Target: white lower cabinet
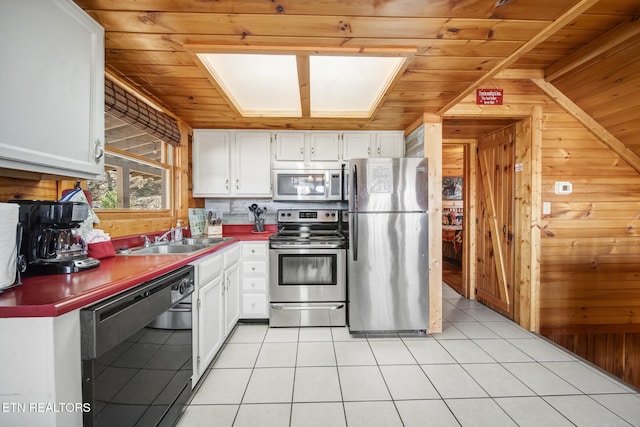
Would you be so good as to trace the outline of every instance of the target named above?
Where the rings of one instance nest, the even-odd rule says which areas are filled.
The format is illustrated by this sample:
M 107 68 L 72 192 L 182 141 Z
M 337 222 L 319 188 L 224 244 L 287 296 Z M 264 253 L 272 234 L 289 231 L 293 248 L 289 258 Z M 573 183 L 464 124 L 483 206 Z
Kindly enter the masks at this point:
M 229 335 L 238 320 L 240 316 L 240 272 L 239 263 L 237 260 L 235 263 L 227 268 L 225 268 L 224 277 L 225 286 L 223 291 L 225 304 L 225 336 Z
M 264 319 L 268 318 L 267 278 L 268 278 L 268 242 L 242 242 L 242 293 L 241 318 L 246 319 Z
M 227 337 L 235 325 L 240 315 L 240 244 L 234 244 L 225 249 L 202 258 L 194 262 L 195 272 L 195 288 L 192 300 L 193 368 L 192 387 L 194 387 L 213 360 Z

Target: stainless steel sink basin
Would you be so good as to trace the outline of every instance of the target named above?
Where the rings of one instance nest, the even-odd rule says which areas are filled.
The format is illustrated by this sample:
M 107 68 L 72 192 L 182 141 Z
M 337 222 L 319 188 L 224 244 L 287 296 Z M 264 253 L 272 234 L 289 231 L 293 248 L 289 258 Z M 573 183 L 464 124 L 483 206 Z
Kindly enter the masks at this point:
M 217 237 L 219 238 L 211 237 L 190 237 L 188 238 L 183 238 L 181 242 L 175 242 L 171 244 L 173 244 L 194 245 L 205 245 L 209 246 L 218 244 L 223 243 L 234 238 L 230 237 Z
M 171 254 L 188 254 L 196 252 L 200 250 L 205 249 L 210 247 L 210 245 L 182 244 L 167 244 L 165 245 L 153 246 L 145 248 L 132 249 L 130 253 L 127 253 L 127 255 L 148 255 Z
M 195 237 L 183 238 L 181 241 L 166 243 L 155 246 L 127 249 L 118 251 L 118 254 L 123 255 L 136 255 L 189 254 L 226 242 L 233 239 L 233 237 L 214 238 L 212 237 L 199 237 Z

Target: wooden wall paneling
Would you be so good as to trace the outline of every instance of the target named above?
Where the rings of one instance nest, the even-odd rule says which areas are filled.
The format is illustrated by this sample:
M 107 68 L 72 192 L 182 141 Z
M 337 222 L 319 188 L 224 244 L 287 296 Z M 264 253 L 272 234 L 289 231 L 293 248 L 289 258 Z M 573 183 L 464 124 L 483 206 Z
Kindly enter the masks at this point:
M 464 176 L 464 145 L 457 145 L 445 144 L 442 149 L 442 177 L 449 177 Z
M 53 180 L 37 180 L 20 178 L 16 178 L 0 176 L 0 201 L 5 202 L 11 200 L 57 200 L 58 196 L 58 183 Z
M 640 173 L 640 157 L 631 151 L 618 139 L 565 95 L 551 84 L 541 79 L 531 79 L 537 85 L 565 110 L 574 117 L 588 129 L 601 141 L 628 163 L 633 168 Z

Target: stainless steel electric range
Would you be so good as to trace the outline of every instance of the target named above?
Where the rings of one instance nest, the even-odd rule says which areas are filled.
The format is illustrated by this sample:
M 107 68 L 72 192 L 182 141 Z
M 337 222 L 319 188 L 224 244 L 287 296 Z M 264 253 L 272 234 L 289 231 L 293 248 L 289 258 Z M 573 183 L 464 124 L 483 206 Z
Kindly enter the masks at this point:
M 278 232 L 270 238 L 269 322 L 271 327 L 328 326 L 344 326 L 346 322 L 346 255 L 347 239 L 341 229 L 341 210 L 290 210 L 278 210 Z

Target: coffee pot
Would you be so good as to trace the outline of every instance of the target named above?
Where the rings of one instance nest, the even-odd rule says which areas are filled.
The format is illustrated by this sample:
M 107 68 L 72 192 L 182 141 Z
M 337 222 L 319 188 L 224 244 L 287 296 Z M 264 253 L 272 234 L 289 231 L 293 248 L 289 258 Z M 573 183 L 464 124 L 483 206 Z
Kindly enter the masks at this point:
M 71 273 L 98 267 L 101 261 L 87 256 L 87 245 L 79 233 L 80 224 L 88 218 L 89 204 L 80 202 L 66 202 L 39 200 L 33 200 L 25 201 L 19 200 L 11 202 L 20 204 L 19 215 L 19 221 L 22 226 L 22 244 L 20 252 L 24 259 L 24 275 Z

